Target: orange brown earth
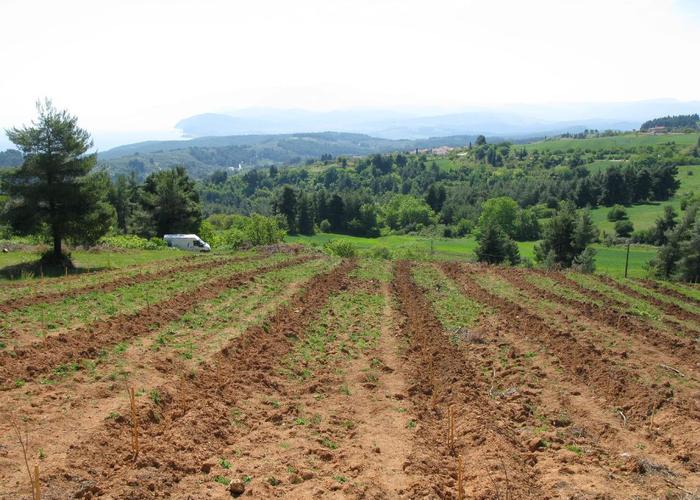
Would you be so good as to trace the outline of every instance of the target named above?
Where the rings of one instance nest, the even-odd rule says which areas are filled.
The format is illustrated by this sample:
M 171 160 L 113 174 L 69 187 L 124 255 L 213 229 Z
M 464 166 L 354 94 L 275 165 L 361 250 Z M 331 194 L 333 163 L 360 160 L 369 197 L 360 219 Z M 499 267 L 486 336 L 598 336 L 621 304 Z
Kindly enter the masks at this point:
M 198 256 L 127 269 L 0 287 L 0 499 L 32 498 L 27 466 L 38 465 L 42 499 L 83 498 L 461 498 L 495 498 L 697 498 L 700 493 L 700 304 L 690 293 L 655 282 L 458 263 L 396 262 L 374 259 L 342 260 L 299 248 L 279 246 L 270 251 L 229 256 Z M 27 465 L 15 429 L 28 436 Z M 127 390 L 135 392 L 135 419 Z

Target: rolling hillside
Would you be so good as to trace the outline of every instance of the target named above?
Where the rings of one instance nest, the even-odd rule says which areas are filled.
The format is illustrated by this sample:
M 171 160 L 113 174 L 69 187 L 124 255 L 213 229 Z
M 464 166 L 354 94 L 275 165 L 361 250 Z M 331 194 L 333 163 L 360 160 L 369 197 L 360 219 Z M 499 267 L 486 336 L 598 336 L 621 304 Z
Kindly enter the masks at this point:
M 534 142 L 527 145 L 526 149 L 530 150 L 551 151 L 567 151 L 571 150 L 588 151 L 594 151 L 614 149 L 633 149 L 645 146 L 652 146 L 672 142 L 682 146 L 689 146 L 695 144 L 698 138 L 698 133 L 681 133 L 653 135 L 635 132 L 613 136 L 593 137 L 584 139 L 562 138 L 557 138 Z
M 176 165 L 184 165 L 192 176 L 200 178 L 222 168 L 235 168 L 240 164 L 248 167 L 299 164 L 311 159 L 319 159 L 322 155 L 341 156 L 357 156 L 442 146 L 464 146 L 475 140 L 475 136 L 454 136 L 411 141 L 382 139 L 360 134 L 324 132 L 318 133 L 213 137 L 198 138 L 186 141 L 152 141 L 122 146 L 99 154 L 99 159 L 113 174 L 134 171 L 139 175 L 147 175 L 154 171 Z

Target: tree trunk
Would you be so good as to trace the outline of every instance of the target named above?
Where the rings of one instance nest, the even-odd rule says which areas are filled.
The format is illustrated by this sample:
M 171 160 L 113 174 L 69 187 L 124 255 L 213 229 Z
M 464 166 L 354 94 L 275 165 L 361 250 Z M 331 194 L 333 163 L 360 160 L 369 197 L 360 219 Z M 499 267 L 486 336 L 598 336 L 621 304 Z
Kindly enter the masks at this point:
M 54 255 L 57 260 L 57 263 L 61 258 L 62 253 L 61 250 L 61 236 L 57 234 L 53 234 L 53 251 Z

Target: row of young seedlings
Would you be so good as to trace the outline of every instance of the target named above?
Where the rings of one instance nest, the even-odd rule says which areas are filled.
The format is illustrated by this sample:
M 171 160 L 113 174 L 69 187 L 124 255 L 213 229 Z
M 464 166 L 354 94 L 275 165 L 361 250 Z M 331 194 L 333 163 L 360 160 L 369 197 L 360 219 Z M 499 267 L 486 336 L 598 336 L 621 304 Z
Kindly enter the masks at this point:
M 39 465 L 34 463 L 33 472 L 29 462 L 29 434 L 26 428 L 23 434 L 19 424 L 13 417 L 11 424 L 17 440 L 21 448 L 28 478 L 31 486 L 32 500 L 41 500 L 40 478 Z M 132 428 L 131 435 L 131 441 L 133 456 L 133 460 L 137 459 L 140 451 L 139 440 L 139 426 L 138 415 L 136 409 L 136 401 L 135 388 L 132 386 L 127 388 L 130 401 L 131 421 Z
M 457 427 L 457 420 L 455 408 L 453 404 L 449 404 L 447 410 L 447 429 L 446 433 L 447 449 L 449 453 L 455 460 L 456 492 L 456 498 L 459 500 L 465 500 L 464 481 L 464 461 L 462 455 L 457 452 L 457 443 L 455 438 Z M 431 400 L 430 404 L 431 410 L 435 411 L 437 403 L 437 397 L 439 393 L 438 388 L 434 374 L 432 356 L 429 363 L 430 382 L 432 389 Z M 507 485 L 505 495 L 506 500 L 511 500 L 512 496 L 509 488 Z M 506 482 L 508 482 L 508 475 L 504 464 L 502 464 L 503 470 L 506 477 Z M 494 487 L 500 499 L 500 493 L 494 481 Z
M 462 500 L 465 498 L 463 481 L 464 479 L 464 468 L 462 455 L 456 453 L 455 429 L 456 430 L 454 405 L 450 404 L 448 407 L 447 428 L 447 447 L 449 454 L 455 457 L 455 466 L 457 483 L 456 484 L 456 496 L 458 500 Z M 430 384 L 432 389 L 430 405 L 431 410 L 435 411 L 437 402 L 438 386 L 435 379 L 433 365 L 433 360 L 431 356 L 429 363 Z
M 39 473 L 39 464 L 34 464 L 33 473 L 29 463 L 28 453 L 29 451 L 29 439 L 28 432 L 25 427 L 24 437 L 22 436 L 22 432 L 20 426 L 14 417 L 11 422 L 14 432 L 22 450 L 25 465 L 27 473 L 31 486 L 32 500 L 41 500 L 40 478 Z

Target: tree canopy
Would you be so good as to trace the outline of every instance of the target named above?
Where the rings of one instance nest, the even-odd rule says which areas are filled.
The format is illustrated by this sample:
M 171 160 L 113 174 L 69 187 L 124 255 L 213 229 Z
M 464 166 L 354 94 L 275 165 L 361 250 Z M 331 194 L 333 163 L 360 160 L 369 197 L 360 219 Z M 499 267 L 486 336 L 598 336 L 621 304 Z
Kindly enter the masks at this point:
M 193 180 L 188 176 L 184 167 L 178 167 L 155 173 L 146 178 L 141 194 L 141 204 L 152 221 L 153 227 L 141 227 L 141 232 L 148 236 L 156 234 L 160 236 L 170 233 L 193 233 L 199 229 L 202 219 L 200 200 Z
M 88 132 L 78 126 L 77 119 L 66 111 L 55 110 L 50 100 L 37 103 L 38 118 L 29 126 L 6 130 L 8 138 L 16 145 L 23 155 L 22 165 L 6 178 L 6 189 L 9 199 L 3 215 L 15 232 L 22 234 L 45 232 L 53 243 L 52 260 L 62 262 L 62 241 L 67 238 L 84 243 L 94 242 L 108 231 L 114 219 L 114 209 L 105 201 L 109 183 L 105 177 L 91 175 L 96 163 L 95 155 L 88 153 L 93 144 Z

